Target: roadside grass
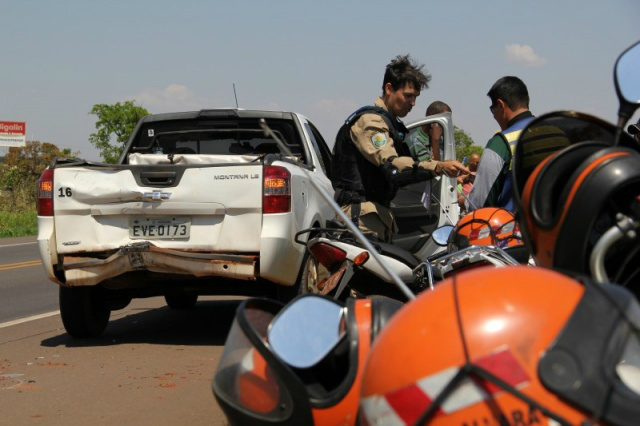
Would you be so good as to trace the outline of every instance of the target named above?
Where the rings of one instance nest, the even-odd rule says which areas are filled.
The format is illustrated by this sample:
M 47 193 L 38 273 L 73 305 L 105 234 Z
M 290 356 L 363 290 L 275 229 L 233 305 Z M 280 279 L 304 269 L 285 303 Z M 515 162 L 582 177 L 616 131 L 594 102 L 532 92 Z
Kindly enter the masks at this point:
M 37 235 L 37 213 L 35 209 L 24 212 L 12 212 L 0 211 L 0 238 L 15 237 Z

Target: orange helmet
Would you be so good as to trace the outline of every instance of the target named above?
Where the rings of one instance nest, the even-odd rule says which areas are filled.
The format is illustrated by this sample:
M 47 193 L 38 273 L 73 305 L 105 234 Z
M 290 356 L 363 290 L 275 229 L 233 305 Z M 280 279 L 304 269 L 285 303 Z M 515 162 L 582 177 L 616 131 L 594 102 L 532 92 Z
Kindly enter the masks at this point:
M 477 209 L 461 218 L 452 231 L 450 235 L 449 244 L 449 252 L 456 251 L 469 246 L 474 245 L 494 246 L 503 248 L 522 245 L 518 226 L 514 214 L 504 208 L 487 207 L 485 208 Z
M 626 134 L 622 135 L 620 146 L 612 147 L 616 130 L 613 125 L 591 116 L 566 112 L 545 115 L 533 121 L 522 132 L 514 153 L 513 164 L 514 199 L 523 238 L 536 262 L 540 266 L 590 275 L 590 258 L 596 244 L 607 230 L 617 225 L 617 215 L 640 218 L 640 155 L 637 151 L 637 144 Z M 606 267 L 615 283 L 627 284 L 639 272 L 636 265 L 640 262 L 637 239 L 625 237 L 607 252 Z
M 500 424 L 521 425 L 594 424 L 601 420 L 609 424 L 636 425 L 640 416 L 640 306 L 627 290 L 620 286 L 594 284 L 591 280 L 582 284 L 561 274 L 541 268 L 516 266 L 470 271 L 443 282 L 432 291 L 423 293 L 397 313 L 373 345 L 365 367 L 360 405 L 360 425 L 487 425 Z
M 324 331 L 334 325 L 345 332 L 327 354 L 323 353 L 310 365 L 302 365 L 277 353 L 275 340 L 270 340 L 272 327 L 280 313 L 286 311 L 278 301 L 265 299 L 249 299 L 241 303 L 237 310 L 235 319 L 225 343 L 225 349 L 216 371 L 212 386 L 214 394 L 231 425 L 337 425 L 354 425 L 356 420 L 363 367 L 371 342 L 393 314 L 403 305 L 399 302 L 387 298 L 365 299 L 348 299 L 346 305 L 334 300 L 315 295 L 305 295 L 293 300 L 289 306 L 304 299 L 316 298 L 337 306 L 342 316 L 333 323 L 327 317 L 313 318 L 311 313 L 304 313 Z M 284 330 L 289 331 L 297 328 L 296 332 L 311 335 L 317 340 L 316 334 L 294 322 L 285 322 Z M 294 355 L 312 352 L 313 348 L 307 347 L 294 347 Z M 285 333 L 284 338 L 291 341 L 290 334 Z

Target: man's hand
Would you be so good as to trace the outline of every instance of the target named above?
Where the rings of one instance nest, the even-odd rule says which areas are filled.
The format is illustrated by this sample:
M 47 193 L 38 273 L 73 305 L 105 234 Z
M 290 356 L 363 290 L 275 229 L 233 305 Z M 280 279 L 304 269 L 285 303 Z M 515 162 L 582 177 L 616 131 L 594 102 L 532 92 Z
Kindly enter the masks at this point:
M 461 175 L 465 175 L 469 174 L 469 170 L 461 163 L 455 160 L 450 161 L 444 161 L 438 162 L 438 169 L 444 172 L 447 176 L 452 177 L 457 177 Z
M 461 210 L 464 210 L 465 208 L 465 202 L 466 198 L 462 195 L 461 194 L 458 198 L 458 204 Z

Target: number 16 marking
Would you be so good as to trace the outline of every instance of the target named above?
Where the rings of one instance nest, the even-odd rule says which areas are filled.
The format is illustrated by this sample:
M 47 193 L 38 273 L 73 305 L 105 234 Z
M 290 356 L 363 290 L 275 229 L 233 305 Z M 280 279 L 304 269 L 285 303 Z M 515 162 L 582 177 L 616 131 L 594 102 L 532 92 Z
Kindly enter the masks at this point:
M 72 192 L 71 188 L 67 187 L 65 188 L 61 187 L 60 189 L 59 187 L 59 197 L 70 197 L 72 196 Z

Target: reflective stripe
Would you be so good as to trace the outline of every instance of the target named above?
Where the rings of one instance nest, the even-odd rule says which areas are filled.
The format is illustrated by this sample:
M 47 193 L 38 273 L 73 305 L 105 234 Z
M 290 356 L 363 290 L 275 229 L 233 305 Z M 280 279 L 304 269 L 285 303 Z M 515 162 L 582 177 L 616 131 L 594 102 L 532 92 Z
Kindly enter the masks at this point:
M 406 424 L 414 424 L 424 411 L 424 407 L 430 406 L 433 401 L 421 387 L 414 385 L 412 385 L 386 395 L 386 399 L 390 406 L 394 409 L 395 413 L 399 415 Z
M 388 403 L 385 397 L 376 395 L 362 399 L 360 403 L 361 405 L 362 412 L 366 421 L 369 426 L 385 425 L 392 426 L 405 426 L 406 424 L 396 413 L 392 407 Z
M 505 348 L 506 349 L 476 360 L 475 364 L 483 368 L 492 374 L 503 380 L 510 385 L 514 387 L 523 385 L 529 381 L 529 376 L 509 350 Z M 502 390 L 494 384 L 489 382 L 485 384 L 488 391 L 494 395 Z
M 499 133 L 505 138 L 509 146 L 511 153 L 511 158 L 512 158 L 518 138 L 523 130 L 535 117 L 528 117 L 515 123 L 510 127 Z M 512 160 L 509 166 L 509 172 L 512 168 Z
M 486 399 L 488 394 L 472 380 L 465 378 L 451 395 L 445 400 L 440 408 L 445 413 L 452 413 Z M 424 379 L 420 381 L 423 389 L 434 399 L 438 396 L 449 382 L 458 372 L 460 368 L 454 367 Z
M 512 182 L 512 176 L 513 156 L 518 139 L 523 130 L 535 117 L 528 117 L 518 121 L 511 126 L 500 133 L 508 145 L 510 150 L 509 167 L 505 177 L 505 180 L 497 200 L 497 206 L 513 211 Z
M 413 424 L 429 407 L 460 369 L 459 367 L 451 367 L 419 380 L 414 384 L 393 391 L 384 395 L 374 395 L 361 399 L 361 409 L 369 425 L 396 425 L 401 426 Z M 440 416 L 453 413 L 477 403 L 488 399 L 490 395 L 494 397 L 504 391 L 492 383 L 476 378 L 466 377 L 460 384 L 445 400 L 435 416 Z M 513 387 L 524 387 L 528 382 L 530 378 L 511 352 L 506 348 L 493 354 L 474 360 L 474 364 L 486 370 Z

